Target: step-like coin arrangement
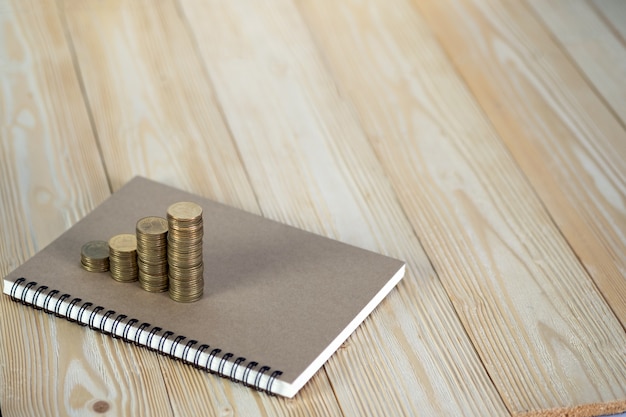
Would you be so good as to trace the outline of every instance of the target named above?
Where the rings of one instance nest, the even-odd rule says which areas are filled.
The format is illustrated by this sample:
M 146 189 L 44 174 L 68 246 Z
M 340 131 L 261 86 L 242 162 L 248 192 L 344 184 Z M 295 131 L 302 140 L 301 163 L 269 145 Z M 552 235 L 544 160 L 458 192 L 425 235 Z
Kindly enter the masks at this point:
M 201 205 L 190 202 L 177 202 L 167 208 L 167 219 L 155 216 L 145 217 L 137 220 L 135 234 L 119 234 L 112 237 L 107 241 L 88 241 L 81 249 L 81 267 L 90 272 L 101 272 L 110 271 L 110 277 L 119 282 L 128 282 L 139 281 L 140 287 L 149 292 L 159 292 L 168 291 L 170 298 L 178 302 L 193 302 L 202 298 L 204 287 L 203 239 L 204 233 Z
M 151 292 L 162 292 L 168 290 L 168 276 L 167 243 L 168 225 L 167 220 L 161 217 L 153 216 L 140 219 L 136 225 L 138 277 L 140 286 L 145 290 Z
M 203 294 L 204 283 L 203 274 L 204 270 L 203 259 L 203 227 L 202 208 L 197 204 L 190 202 L 180 202 L 172 205 L 167 209 L 168 231 L 168 252 L 169 294 L 172 299 L 179 302 L 193 302 L 199 300 Z

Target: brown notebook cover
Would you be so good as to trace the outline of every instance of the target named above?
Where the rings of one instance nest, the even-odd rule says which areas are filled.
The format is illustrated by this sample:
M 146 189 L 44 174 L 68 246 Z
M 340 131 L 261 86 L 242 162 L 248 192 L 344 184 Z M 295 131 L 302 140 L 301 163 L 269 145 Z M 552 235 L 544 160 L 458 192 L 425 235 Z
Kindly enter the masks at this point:
M 126 340 L 151 348 L 257 389 L 292 398 L 400 280 L 404 276 L 405 264 L 400 261 L 282 224 L 137 176 L 57 239 L 7 276 L 4 281 L 3 292 L 21 302 Z M 109 273 L 89 273 L 80 267 L 80 248 L 86 241 L 105 240 L 118 233 L 134 233 L 137 219 L 153 215 L 165 217 L 167 206 L 178 201 L 194 201 L 203 207 L 204 229 L 204 297 L 195 303 L 178 303 L 170 299 L 167 293 L 147 293 L 136 283 L 120 283 L 110 278 Z

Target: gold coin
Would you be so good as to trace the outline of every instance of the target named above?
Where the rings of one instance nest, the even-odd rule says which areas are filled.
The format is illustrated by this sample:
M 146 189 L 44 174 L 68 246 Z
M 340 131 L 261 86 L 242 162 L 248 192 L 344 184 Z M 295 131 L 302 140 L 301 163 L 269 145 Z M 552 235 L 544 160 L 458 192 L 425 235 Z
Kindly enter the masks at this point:
M 202 207 L 195 203 L 191 202 L 178 202 L 169 206 L 167 210 L 168 219 L 172 219 L 176 221 L 188 222 L 196 220 L 202 216 Z
M 190 281 L 198 278 L 203 276 L 204 268 L 203 262 L 187 268 L 183 267 L 179 267 L 171 265 L 168 266 L 169 275 L 180 280 Z
M 111 275 L 112 279 L 119 282 L 124 283 L 134 282 L 138 280 L 136 279 L 138 278 L 128 279 L 125 277 L 120 277 Z
M 156 264 L 154 264 L 146 263 L 140 260 L 139 259 L 137 264 L 139 269 L 142 270 L 147 273 L 154 274 L 163 273 L 167 273 L 168 266 L 167 262 Z
M 161 250 L 165 251 L 167 246 L 167 239 L 151 241 L 145 241 L 142 239 L 138 238 L 137 241 L 137 249 L 140 250 L 144 250 L 148 249 L 151 250 Z
M 168 293 L 171 299 L 177 302 L 188 303 L 194 302 L 199 300 L 203 297 L 203 292 L 201 291 L 197 293 L 193 294 L 184 295 L 178 294 L 174 292 L 170 289 Z
M 140 280 L 140 287 L 146 291 L 149 292 L 155 293 L 164 292 L 168 290 L 168 286 L 167 285 L 161 286 L 154 286 L 146 285 L 144 282 L 143 284 Z
M 114 280 L 122 282 L 129 282 L 138 280 L 138 270 L 136 252 L 137 241 L 135 234 L 120 234 L 112 237 L 109 241 L 109 265 L 110 275 Z
M 119 234 L 110 238 L 108 244 L 111 252 L 115 253 L 117 252 L 122 253 L 126 253 L 136 251 L 137 242 L 135 234 Z
M 108 264 L 100 266 L 90 265 L 81 262 L 81 264 L 82 268 L 90 272 L 105 272 L 109 271 L 109 267 Z
M 201 207 L 195 203 L 181 202 L 170 206 L 167 211 L 168 226 L 167 245 L 168 275 L 168 288 L 170 298 L 178 302 L 193 302 L 198 300 L 202 297 L 204 285 L 203 274 L 204 270 L 203 259 L 203 240 L 204 232 Z
M 138 260 L 140 260 L 144 262 L 144 263 L 153 264 L 158 264 L 167 263 L 167 254 L 164 252 L 160 254 L 152 253 L 146 253 L 148 254 L 138 252 Z
M 167 220 L 161 217 L 153 216 L 148 216 L 150 217 L 145 217 L 139 220 L 136 225 L 136 230 L 138 234 L 145 235 L 159 235 L 167 233 L 168 229 L 168 224 Z
M 90 272 L 104 272 L 109 270 L 109 250 L 107 241 L 96 240 L 85 243 L 81 248 L 81 264 L 82 268 Z
M 197 258 L 188 260 L 177 260 L 168 262 L 168 264 L 173 270 L 184 269 L 190 269 L 196 267 L 203 264 L 202 257 Z
M 86 243 L 82 246 L 81 251 L 81 255 L 86 258 L 92 260 L 103 260 L 109 256 L 109 247 L 106 241 L 99 240 L 95 240 Z
M 194 249 L 190 248 L 183 248 L 186 250 L 184 251 L 179 250 L 173 246 L 170 246 L 168 250 L 168 256 L 171 258 L 176 258 L 185 257 L 190 258 L 195 257 L 202 254 L 202 248 L 201 246 Z
M 168 228 L 170 232 L 190 232 L 188 233 L 198 232 L 202 231 L 203 227 L 203 222 L 201 216 L 197 221 L 191 222 L 184 222 L 176 220 L 169 218 Z
M 84 267 L 88 268 L 97 269 L 102 269 L 106 268 L 107 269 L 109 268 L 109 264 L 108 262 L 98 263 L 93 263 L 87 262 L 81 259 L 81 263 Z

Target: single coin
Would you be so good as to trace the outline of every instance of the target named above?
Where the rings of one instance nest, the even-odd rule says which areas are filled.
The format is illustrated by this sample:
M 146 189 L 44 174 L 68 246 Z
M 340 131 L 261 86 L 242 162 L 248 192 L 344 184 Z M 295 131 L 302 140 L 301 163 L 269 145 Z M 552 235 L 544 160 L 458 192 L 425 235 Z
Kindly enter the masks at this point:
M 109 240 L 108 244 L 111 250 L 115 252 L 127 252 L 136 251 L 137 242 L 135 234 L 119 234 L 114 236 Z
M 136 227 L 138 233 L 150 235 L 158 235 L 166 233 L 168 230 L 168 224 L 167 220 L 161 217 L 155 216 L 149 216 L 141 219 L 137 222 Z
M 175 220 L 182 221 L 192 221 L 202 216 L 202 207 L 195 203 L 191 202 L 178 202 L 169 206 L 167 210 L 167 215 Z
M 96 240 L 85 243 L 82 247 L 81 250 L 81 256 L 90 260 L 103 260 L 109 256 L 109 247 L 106 241 L 99 240 Z

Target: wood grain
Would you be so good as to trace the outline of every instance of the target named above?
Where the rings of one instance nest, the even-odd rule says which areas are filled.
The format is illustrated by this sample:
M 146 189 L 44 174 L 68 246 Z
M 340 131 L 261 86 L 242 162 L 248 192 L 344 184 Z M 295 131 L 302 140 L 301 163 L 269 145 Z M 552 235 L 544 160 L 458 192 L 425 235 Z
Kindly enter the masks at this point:
M 626 33 L 626 8 L 621 0 L 556 1 L 400 0 L 279 0 L 274 2 L 199 0 L 0 0 L 0 273 L 7 274 L 55 238 L 137 173 L 329 237 L 407 260 L 408 275 L 293 400 L 275 398 L 39 312 L 0 297 L 0 404 L 3 416 L 44 415 L 212 415 L 565 415 L 585 416 L 626 411 L 626 353 L 625 164 L 622 65 Z
M 246 174 L 223 121 L 209 80 L 195 53 L 194 47 L 179 17 L 175 3 L 171 1 L 98 1 L 62 0 L 62 6 L 88 102 L 93 114 L 95 128 L 101 144 L 102 152 L 114 191 L 135 175 L 141 175 L 216 199 L 250 211 L 256 211 L 256 200 L 247 180 Z
M 104 158 L 115 186 L 120 185 L 135 174 L 141 174 L 249 211 L 259 212 L 257 202 L 238 154 L 214 96 L 211 81 L 195 51 L 194 43 L 173 1 L 120 1 L 110 2 L 65 0 L 63 7 L 89 102 L 94 113 L 96 129 L 101 140 Z M 231 413 L 246 415 L 286 414 L 291 413 L 305 415 L 314 409 L 318 415 L 338 415 L 340 411 L 325 374 L 321 371 L 312 383 L 300 393 L 298 402 L 267 396 L 213 375 L 209 375 L 168 359 L 161 359 L 160 363 L 170 404 L 175 415 L 227 415 Z M 133 128 L 120 130 L 119 125 Z
M 622 125 L 626 125 L 626 89 L 624 81 L 626 77 L 626 42 L 615 29 L 608 24 L 608 20 L 594 4 L 586 0 L 562 1 L 546 1 L 528 0 L 530 4 L 538 16 L 570 56 L 599 94 L 607 103 L 620 120 Z
M 3 226 L 0 241 L 0 274 L 4 276 L 64 231 L 110 194 L 108 184 L 75 73 L 69 49 L 54 4 L 49 2 L 20 1 L 3 3 L 0 15 L 1 44 L 0 49 L 0 79 L 2 83 L 2 137 L 0 153 L 0 191 L 1 195 L 0 222 Z M 135 366 L 153 367 L 158 364 L 152 356 L 135 354 L 132 348 L 126 355 L 115 351 L 118 344 L 111 339 L 31 309 L 26 309 L 3 296 L 0 300 L 0 378 L 2 413 L 7 416 L 42 415 L 97 415 L 93 406 L 106 406 L 119 415 L 138 415 L 149 404 L 163 415 L 172 415 L 163 395 L 164 383 L 158 374 L 137 374 Z M 137 392 L 151 391 L 146 395 L 127 396 L 130 386 Z
M 5 229 L 2 236 L 15 245 L 3 245 L 0 254 L 6 272 L 13 269 L 40 248 L 46 245 L 108 195 L 108 189 L 100 160 L 64 36 L 56 18 L 56 8 L 29 2 L 20 2 L 21 13 L 14 13 L 8 10 L 0 15 L 2 27 L 2 99 L 1 103 L 2 129 L 2 159 L 0 167 L 4 184 L 2 198 Z M 30 29 L 27 25 L 36 25 L 37 30 Z
M 450 2 L 418 2 L 419 6 L 482 107 L 549 211 L 552 217 L 622 323 L 626 326 L 626 223 L 626 165 L 626 133 L 618 120 L 588 85 L 543 27 L 520 2 L 492 2 L 454 1 Z M 493 64 L 485 67 L 486 60 Z
M 482 367 L 415 235 L 395 197 L 388 181 L 348 103 L 339 95 L 295 7 L 288 1 L 275 2 L 270 5 L 244 1 L 218 2 L 183 1 L 182 5 L 214 83 L 217 95 L 252 182 L 264 215 L 365 248 L 382 252 L 407 260 L 410 272 L 400 285 L 330 360 L 325 368 L 343 412 L 348 415 L 422 415 L 461 414 L 465 415 L 508 414 Z
M 527 182 L 523 174 L 476 103 L 412 3 L 398 1 L 391 7 L 375 1 L 360 2 L 302 1 L 298 2 L 336 79 L 342 96 L 351 99 L 407 214 L 448 293 L 505 404 L 513 414 L 563 412 L 562 406 L 575 413 L 595 413 L 586 405 L 612 401 L 626 409 L 626 365 L 624 353 L 626 338 L 624 331 Z M 602 355 L 598 355 L 598 342 L 602 345 Z
M 602 18 L 607 22 L 609 30 L 613 31 L 622 44 L 626 44 L 626 6 L 622 0 L 590 0 L 591 4 L 599 11 Z

